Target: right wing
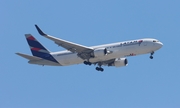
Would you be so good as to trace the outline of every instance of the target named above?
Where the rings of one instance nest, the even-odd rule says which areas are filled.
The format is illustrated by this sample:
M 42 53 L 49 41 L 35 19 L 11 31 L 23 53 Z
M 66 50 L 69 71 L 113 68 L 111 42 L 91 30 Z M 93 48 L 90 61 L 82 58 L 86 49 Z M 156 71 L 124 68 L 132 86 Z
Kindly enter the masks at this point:
M 35 26 L 36 28 L 40 35 L 41 35 L 53 41 L 60 46 L 74 53 L 75 53 L 75 52 L 79 54 L 84 53 L 89 53 L 93 51 L 93 48 L 92 48 L 78 44 L 71 42 L 58 38 L 54 37 L 44 33 L 36 24 Z

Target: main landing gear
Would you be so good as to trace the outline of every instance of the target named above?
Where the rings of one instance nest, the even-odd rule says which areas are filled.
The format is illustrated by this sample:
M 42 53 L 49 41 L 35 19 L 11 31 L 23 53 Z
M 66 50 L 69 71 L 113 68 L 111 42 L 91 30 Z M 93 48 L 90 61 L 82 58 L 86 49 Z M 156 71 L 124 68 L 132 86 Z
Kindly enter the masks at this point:
M 99 71 L 103 72 L 104 70 L 101 66 L 103 65 L 100 63 L 98 63 L 98 67 L 96 67 L 96 70 Z M 92 63 L 88 61 L 84 61 L 85 66 L 86 65 L 90 65 L 88 66 L 92 65 Z
M 100 67 L 96 67 L 96 70 L 99 71 L 103 72 L 104 70 L 104 69 Z
M 154 59 L 153 58 L 154 51 L 153 51 L 150 56 L 150 59 Z
M 89 67 L 92 63 L 88 61 L 84 61 L 85 66 L 86 65 L 89 65 Z
M 100 63 L 99 61 L 98 66 L 97 68 L 96 66 L 96 70 L 99 71 L 103 72 L 105 70 L 101 67 L 102 65 L 101 61 Z

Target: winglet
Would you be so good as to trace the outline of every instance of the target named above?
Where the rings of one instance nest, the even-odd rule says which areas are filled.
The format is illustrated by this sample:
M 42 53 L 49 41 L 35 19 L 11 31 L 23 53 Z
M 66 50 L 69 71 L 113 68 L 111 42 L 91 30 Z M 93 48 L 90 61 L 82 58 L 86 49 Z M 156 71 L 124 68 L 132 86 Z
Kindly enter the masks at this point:
M 35 23 L 35 26 L 40 35 L 44 36 L 48 34 L 45 34 Z

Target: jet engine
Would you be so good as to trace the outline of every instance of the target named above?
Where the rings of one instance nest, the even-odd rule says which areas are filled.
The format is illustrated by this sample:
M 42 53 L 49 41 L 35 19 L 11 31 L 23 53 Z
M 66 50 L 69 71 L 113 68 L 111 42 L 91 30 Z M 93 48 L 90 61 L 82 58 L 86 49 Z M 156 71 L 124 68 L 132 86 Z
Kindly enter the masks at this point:
M 93 57 L 99 57 L 104 56 L 108 54 L 108 52 L 106 48 L 97 48 L 99 49 L 95 49 L 92 54 Z
M 128 64 L 128 60 L 125 58 L 116 58 L 114 62 L 110 64 L 107 65 L 109 66 L 113 66 L 118 67 L 127 66 Z

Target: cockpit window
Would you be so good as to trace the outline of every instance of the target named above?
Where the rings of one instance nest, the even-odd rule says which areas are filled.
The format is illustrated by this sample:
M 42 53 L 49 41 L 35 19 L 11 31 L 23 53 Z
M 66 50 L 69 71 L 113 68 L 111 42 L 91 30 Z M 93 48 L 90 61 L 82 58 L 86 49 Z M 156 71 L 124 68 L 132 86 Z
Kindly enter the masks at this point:
M 160 42 L 157 40 L 153 40 L 153 42 Z

